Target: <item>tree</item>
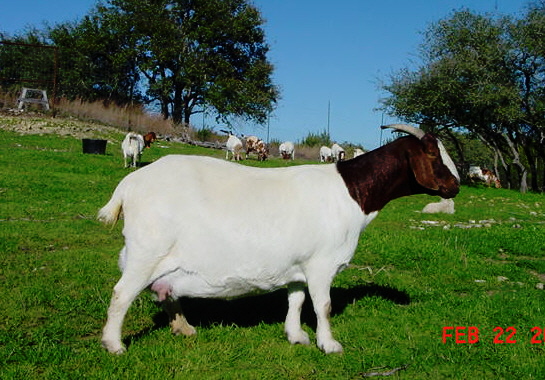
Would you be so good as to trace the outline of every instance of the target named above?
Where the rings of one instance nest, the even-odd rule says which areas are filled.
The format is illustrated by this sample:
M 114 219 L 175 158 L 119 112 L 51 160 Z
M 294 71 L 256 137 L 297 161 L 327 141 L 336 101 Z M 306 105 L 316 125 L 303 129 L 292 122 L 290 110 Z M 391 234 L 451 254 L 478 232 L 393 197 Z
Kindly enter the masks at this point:
M 86 16 L 80 23 L 66 22 L 55 26 L 49 30 L 48 34 L 52 44 L 60 47 L 59 85 L 62 95 L 70 99 L 78 98 L 89 101 L 95 101 L 100 100 L 125 105 L 135 101 L 139 103 L 143 98 L 138 86 L 140 75 L 136 67 L 136 58 L 131 47 L 131 35 L 121 33 L 110 25 L 109 21 L 103 19 L 100 13 L 95 11 Z
M 61 77 L 63 94 L 71 98 L 79 97 L 88 100 L 106 99 L 121 104 L 140 101 L 158 106 L 164 118 L 171 118 L 176 122 L 190 123 L 190 115 L 212 109 L 225 121 L 231 116 L 241 117 L 264 123 L 272 110 L 278 96 L 278 90 L 271 80 L 273 67 L 267 60 L 268 47 L 262 27 L 263 21 L 258 10 L 244 0 L 111 0 L 100 4 L 80 22 L 59 24 L 49 30 L 49 39 L 61 49 Z
M 267 60 L 268 46 L 261 26 L 263 22 L 258 9 L 242 0 L 158 0 L 154 1 L 138 0 L 111 0 L 104 6 L 99 7 L 99 14 L 106 28 L 124 36 L 132 36 L 127 48 L 127 59 L 135 58 L 136 67 L 145 80 L 146 93 L 149 102 L 158 102 L 164 118 L 172 117 L 174 121 L 189 123 L 191 115 L 202 111 L 204 106 L 215 109 L 222 118 L 232 115 L 252 119 L 262 123 L 268 116 L 278 95 L 278 91 L 271 81 L 273 67 Z
M 545 149 L 543 144 L 545 136 L 545 127 L 543 123 L 545 116 L 545 31 L 545 1 L 530 6 L 525 18 L 517 21 L 510 30 L 514 47 L 512 51 L 512 64 L 516 71 L 520 85 L 520 105 L 522 116 L 520 123 L 523 128 L 523 148 L 531 175 L 532 189 L 538 189 L 538 177 L 537 158 L 545 162 Z
M 499 18 L 477 15 L 467 11 L 456 12 L 449 18 L 432 25 L 426 34 L 426 40 L 422 47 L 423 66 L 415 72 L 404 70 L 392 76 L 391 83 L 383 87 L 393 95 L 384 100 L 384 107 L 392 114 L 411 122 L 423 124 L 448 137 L 454 137 L 453 129 L 469 133 L 477 137 L 493 150 L 497 162 L 502 164 L 506 179 L 511 179 L 511 165 L 518 169 L 520 191 L 526 191 L 526 180 L 529 168 L 533 190 L 539 190 L 536 151 L 543 160 L 543 148 L 536 139 L 542 133 L 544 76 L 544 55 L 539 53 L 543 44 L 540 31 L 545 29 L 545 18 L 543 8 L 532 8 L 525 19 L 518 21 L 504 17 Z
M 20 92 L 20 87 L 24 86 L 33 88 L 38 87 L 48 91 L 50 95 L 54 94 L 55 72 L 56 55 L 57 49 L 54 49 L 47 45 L 43 33 L 34 28 L 29 28 L 22 34 L 11 38 L 0 36 L 0 86 L 4 92 Z

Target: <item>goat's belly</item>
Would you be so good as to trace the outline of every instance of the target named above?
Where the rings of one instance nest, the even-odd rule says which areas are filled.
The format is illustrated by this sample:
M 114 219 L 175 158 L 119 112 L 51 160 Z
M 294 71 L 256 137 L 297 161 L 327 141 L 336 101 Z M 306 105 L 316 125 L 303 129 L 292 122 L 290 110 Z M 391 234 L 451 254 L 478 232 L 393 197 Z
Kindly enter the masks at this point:
M 151 288 L 157 292 L 161 300 L 165 294 L 174 298 L 185 297 L 208 298 L 233 298 L 251 294 L 254 294 L 272 291 L 292 282 L 307 282 L 302 270 L 294 268 L 283 273 L 260 274 L 252 277 L 248 276 L 242 276 L 234 273 L 220 276 L 204 273 L 189 272 L 179 269 L 155 281 Z

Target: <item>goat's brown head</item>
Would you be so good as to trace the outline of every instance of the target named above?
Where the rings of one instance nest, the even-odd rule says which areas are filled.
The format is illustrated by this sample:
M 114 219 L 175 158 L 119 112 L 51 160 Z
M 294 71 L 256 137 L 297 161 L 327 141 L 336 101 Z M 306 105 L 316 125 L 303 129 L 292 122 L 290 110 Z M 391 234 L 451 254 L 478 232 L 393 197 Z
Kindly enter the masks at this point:
M 400 124 L 391 124 L 380 128 L 390 128 L 408 133 L 420 139 L 422 145 L 422 149 L 408 151 L 408 159 L 417 183 L 429 191 L 426 192 L 433 195 L 438 195 L 444 198 L 452 198 L 458 194 L 460 185 L 460 178 L 454 163 L 448 154 L 442 143 L 432 134 L 423 132 L 422 130 L 408 125 Z

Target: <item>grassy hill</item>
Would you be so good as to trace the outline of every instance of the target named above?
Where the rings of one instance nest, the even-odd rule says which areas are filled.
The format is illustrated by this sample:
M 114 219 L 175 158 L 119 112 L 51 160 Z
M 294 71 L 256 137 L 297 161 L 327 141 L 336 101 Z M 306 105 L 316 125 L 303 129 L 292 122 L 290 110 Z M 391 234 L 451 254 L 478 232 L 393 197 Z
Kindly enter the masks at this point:
M 118 279 L 117 254 L 123 243 L 120 223 L 112 229 L 95 221 L 96 212 L 109 198 L 118 181 L 133 169 L 124 169 L 119 145 L 124 133 L 112 128 L 71 120 L 0 118 L 0 281 L 2 285 L 0 343 L 0 376 L 4 379 L 39 378 L 154 379 L 158 378 L 253 379 L 359 379 L 371 372 L 383 372 L 399 367 L 398 378 L 523 379 L 544 378 L 545 326 L 543 315 L 545 304 L 545 197 L 540 194 L 521 194 L 511 190 L 464 187 L 457 198 L 455 215 L 428 215 L 418 212 L 429 202 L 438 200 L 428 196 L 414 196 L 391 201 L 362 235 L 352 265 L 337 277 L 332 287 L 332 330 L 345 349 L 342 355 L 325 355 L 314 346 L 290 346 L 282 333 L 287 303 L 285 289 L 267 295 L 230 301 L 208 300 L 183 300 L 188 320 L 198 328 L 197 337 L 172 337 L 164 314 L 146 291 L 131 306 L 122 332 L 129 352 L 119 357 L 110 355 L 100 347 L 100 337 L 112 289 Z M 223 159 L 225 152 L 161 140 L 143 153 L 144 163 L 172 153 L 212 155 Z M 106 155 L 83 155 L 80 140 L 84 137 L 109 139 Z M 304 310 L 305 329 L 313 340 L 315 321 L 309 299 Z M 274 166 L 300 164 L 273 159 L 264 164 L 250 159 L 243 164 Z M 478 343 L 468 334 L 470 325 L 478 330 Z

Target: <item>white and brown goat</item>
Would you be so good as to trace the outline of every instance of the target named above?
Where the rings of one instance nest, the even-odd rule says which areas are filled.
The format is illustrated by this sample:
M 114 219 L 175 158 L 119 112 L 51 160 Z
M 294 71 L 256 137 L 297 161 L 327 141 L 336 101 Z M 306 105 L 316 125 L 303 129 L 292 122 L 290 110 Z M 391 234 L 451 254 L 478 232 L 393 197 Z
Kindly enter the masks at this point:
M 246 148 L 246 159 L 248 159 L 251 152 L 255 152 L 257 155 L 259 161 L 263 161 L 267 159 L 269 152 L 267 145 L 264 141 L 255 136 L 248 136 L 245 138 Z
M 125 167 L 137 167 L 139 161 L 143 150 L 145 145 L 145 143 L 142 135 L 134 132 L 128 132 L 121 144 L 123 154 Z
M 423 193 L 449 199 L 459 192 L 459 178 L 455 167 L 440 141 L 416 128 L 404 125 L 388 126 L 411 134 L 354 159 L 326 165 L 306 165 L 278 168 L 255 168 L 207 157 L 173 155 L 167 156 L 125 177 L 116 188 L 110 200 L 99 212 L 99 220 L 113 224 L 123 210 L 125 246 L 120 253 L 121 278 L 114 288 L 101 343 L 109 352 L 119 354 L 125 351 L 121 338 L 122 324 L 128 308 L 141 291 L 148 288 L 156 292 L 170 316 L 172 333 L 190 335 L 197 333 L 184 317 L 178 299 L 182 297 L 227 298 L 268 291 L 287 286 L 289 305 L 285 323 L 285 333 L 292 344 L 310 344 L 309 335 L 302 329 L 300 316 L 307 285 L 317 318 L 316 338 L 318 347 L 326 353 L 341 352 L 343 347 L 331 334 L 329 318 L 331 307 L 330 286 L 336 274 L 349 264 L 359 240 L 359 235 L 389 201 L 404 196 Z M 240 204 L 252 204 L 244 213 L 240 212 Z M 251 187 L 239 186 L 240 183 L 252 183 Z

